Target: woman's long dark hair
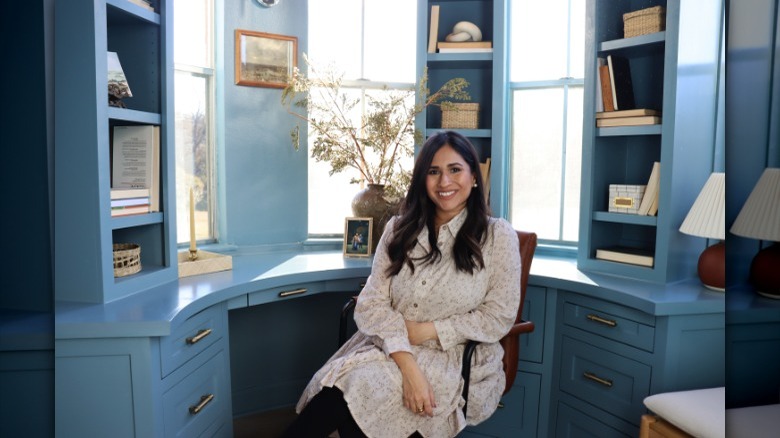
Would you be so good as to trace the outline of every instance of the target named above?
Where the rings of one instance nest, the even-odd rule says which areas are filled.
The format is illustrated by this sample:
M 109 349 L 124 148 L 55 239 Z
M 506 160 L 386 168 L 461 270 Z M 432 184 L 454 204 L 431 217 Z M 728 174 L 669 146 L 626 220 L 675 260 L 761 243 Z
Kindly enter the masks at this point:
M 488 217 L 490 213 L 486 203 L 478 155 L 472 143 L 462 135 L 453 131 L 443 131 L 432 136 L 424 144 L 415 163 L 410 188 L 400 210 L 400 216 L 395 223 L 393 237 L 388 243 L 388 253 L 392 262 L 387 271 L 388 275 L 397 275 L 406 263 L 414 273 L 414 261 L 433 262 L 441 258 L 441 252 L 437 245 L 434 220 L 437 206 L 428 197 L 426 185 L 427 176 L 436 152 L 444 146 L 449 145 L 464 159 L 478 183 L 477 187 L 473 187 L 466 203 L 467 218 L 457 234 L 453 250 L 453 256 L 457 269 L 464 272 L 473 273 L 475 269 L 485 268 L 481 248 L 487 236 Z M 412 260 L 410 254 L 417 241 L 417 237 L 425 226 L 428 230 L 428 238 L 431 250 L 421 258 Z

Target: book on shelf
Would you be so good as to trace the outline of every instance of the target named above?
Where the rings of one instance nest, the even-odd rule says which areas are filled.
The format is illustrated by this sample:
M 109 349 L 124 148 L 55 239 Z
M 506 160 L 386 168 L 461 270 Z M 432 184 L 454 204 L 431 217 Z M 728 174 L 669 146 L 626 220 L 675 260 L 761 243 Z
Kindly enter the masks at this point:
M 645 193 L 639 206 L 637 214 L 640 215 L 647 215 L 654 216 L 657 212 L 660 187 L 660 162 L 656 161 L 653 164 L 649 178 L 646 187 Z
M 459 42 L 447 41 L 439 42 L 438 41 L 437 45 L 439 49 L 452 49 L 456 48 L 463 49 L 474 49 L 478 48 L 483 49 L 488 48 L 492 48 L 492 41 L 463 41 Z
M 661 116 L 633 116 L 631 117 L 598 118 L 596 120 L 596 126 L 599 127 L 634 126 L 661 124 Z
M 123 199 L 149 197 L 149 189 L 145 188 L 110 188 L 110 200 L 116 200 Z
M 601 92 L 600 92 L 602 104 L 605 112 L 610 112 L 615 110 L 614 101 L 610 76 L 608 65 L 602 65 L 598 67 L 599 75 L 599 83 Z
M 431 5 L 430 21 L 429 36 L 428 49 L 428 53 L 435 53 L 436 51 L 438 36 L 438 29 L 439 21 L 440 5 Z
M 126 216 L 138 214 L 146 214 L 150 212 L 150 207 L 148 203 L 144 205 L 131 206 L 119 207 L 111 207 L 111 216 L 114 217 Z
M 627 58 L 615 55 L 607 55 L 607 63 L 609 70 L 615 110 L 622 110 L 633 109 L 636 107 L 635 103 L 629 62 Z
M 126 126 L 115 126 L 112 145 L 112 188 L 119 188 L 132 189 L 143 188 L 148 189 L 150 211 L 155 212 L 159 211 L 160 176 L 160 131 L 159 126 L 151 125 L 128 125 Z
M 491 158 L 487 158 L 484 163 L 480 162 L 479 164 L 480 168 L 480 171 L 482 175 L 483 183 L 483 189 L 485 196 L 486 201 L 489 201 L 490 189 L 490 178 L 491 162 Z
M 126 107 L 121 99 L 128 97 L 132 97 L 132 93 L 129 84 L 121 66 L 117 53 L 109 51 L 107 54 L 107 73 L 109 106 L 118 107 Z
M 490 48 L 440 48 L 438 53 L 492 53 L 494 49 Z
M 596 78 L 595 83 L 596 89 L 595 96 L 596 94 L 595 103 L 595 113 L 605 112 L 602 93 L 602 89 L 600 73 L 600 67 L 606 64 L 606 58 L 598 57 L 596 61 Z
M 145 205 L 149 205 L 149 197 L 138 197 L 136 198 L 131 198 L 115 199 L 111 200 L 111 208 L 129 207 L 134 206 Z
M 134 4 L 150 11 L 154 12 L 154 9 L 149 1 L 143 0 L 129 0 L 130 2 Z
M 648 267 L 653 267 L 654 263 L 653 251 L 643 249 L 623 246 L 612 246 L 610 247 L 600 248 L 596 250 L 596 257 L 597 259 L 630 264 Z
M 637 109 L 623 110 L 604 112 L 597 112 L 595 116 L 596 119 L 615 118 L 629 117 L 648 116 L 659 116 L 661 115 L 660 111 L 651 109 L 643 108 L 639 108 Z

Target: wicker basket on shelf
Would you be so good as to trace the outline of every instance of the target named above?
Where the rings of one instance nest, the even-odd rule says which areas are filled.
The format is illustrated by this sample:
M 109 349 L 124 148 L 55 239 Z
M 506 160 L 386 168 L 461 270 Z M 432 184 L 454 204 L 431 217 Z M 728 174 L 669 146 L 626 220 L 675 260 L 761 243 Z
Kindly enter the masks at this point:
M 661 6 L 656 6 L 635 11 L 623 15 L 624 27 L 624 37 L 627 38 L 658 32 L 665 30 L 665 8 Z
M 113 244 L 113 255 L 114 277 L 122 277 L 137 273 L 141 270 L 140 253 L 140 247 L 138 244 L 126 243 L 120 243 L 118 244 Z
M 477 129 L 478 123 L 479 103 L 460 103 L 444 102 L 441 107 L 442 109 L 442 129 Z

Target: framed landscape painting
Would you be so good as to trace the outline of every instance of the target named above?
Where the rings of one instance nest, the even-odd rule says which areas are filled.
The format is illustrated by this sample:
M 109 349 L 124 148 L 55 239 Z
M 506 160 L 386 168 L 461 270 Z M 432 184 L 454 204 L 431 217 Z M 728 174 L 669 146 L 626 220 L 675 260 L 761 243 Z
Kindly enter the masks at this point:
M 297 37 L 244 30 L 235 30 L 235 83 L 239 85 L 276 88 L 283 88 L 287 85 L 288 77 L 292 75 L 293 70 L 297 65 Z
M 373 225 L 373 218 L 365 217 L 349 217 L 345 219 L 344 244 L 344 256 L 351 257 L 369 257 L 371 254 Z

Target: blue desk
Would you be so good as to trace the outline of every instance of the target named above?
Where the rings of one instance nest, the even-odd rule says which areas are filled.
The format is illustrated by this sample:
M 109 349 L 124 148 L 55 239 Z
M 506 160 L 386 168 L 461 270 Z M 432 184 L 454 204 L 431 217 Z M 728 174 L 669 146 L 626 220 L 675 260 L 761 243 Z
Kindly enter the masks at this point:
M 341 252 L 284 251 L 269 253 L 233 252 L 233 270 L 185 278 L 102 305 L 56 302 L 55 319 L 56 372 L 55 403 L 58 414 L 57 433 L 63 436 L 100 436 L 109 432 L 114 436 L 166 436 L 178 433 L 232 436 L 231 363 L 243 360 L 231 351 L 230 317 L 258 306 L 325 293 L 355 293 L 370 273 L 371 259 L 344 258 Z M 678 321 L 705 320 L 722 340 L 724 296 L 702 288 L 697 281 L 660 285 L 577 271 L 574 261 L 537 256 L 533 262 L 526 308 L 533 313 L 538 330 L 524 342 L 540 344 L 538 359 L 525 357 L 521 348 L 521 374 L 537 375 L 534 402 L 536 409 L 532 434 L 544 437 L 557 422 L 556 405 L 567 401 L 554 376 L 560 364 L 560 335 L 570 329 L 562 315 L 567 306 L 582 305 L 601 307 L 619 316 L 634 319 L 654 328 L 654 354 L 642 356 L 649 367 L 661 368 L 677 348 L 687 348 L 687 344 L 672 341 Z M 675 387 L 675 378 L 659 378 L 649 390 Z M 280 292 L 306 287 L 307 293 L 280 298 Z M 195 415 L 188 412 L 209 395 L 213 395 Z M 503 427 L 501 414 L 485 427 Z M 722 351 L 702 352 L 707 355 L 722 359 Z M 334 314 L 333 333 L 337 330 Z M 596 347 L 607 347 L 598 341 Z

